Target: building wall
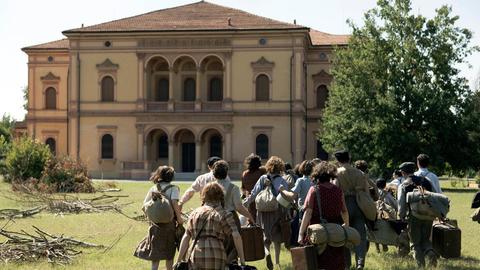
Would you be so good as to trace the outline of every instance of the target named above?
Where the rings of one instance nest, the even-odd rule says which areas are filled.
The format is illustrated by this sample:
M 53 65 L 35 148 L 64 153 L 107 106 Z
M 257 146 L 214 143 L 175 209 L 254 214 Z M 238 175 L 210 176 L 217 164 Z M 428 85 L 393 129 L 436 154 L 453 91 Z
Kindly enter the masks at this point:
M 214 133 L 222 137 L 223 157 L 231 163 L 232 170 L 242 171 L 244 158 L 255 150 L 255 139 L 258 134 L 266 134 L 269 139 L 269 155 L 277 155 L 292 163 L 316 156 L 316 131 L 321 112 L 315 105 L 315 88 L 320 83 L 329 84 L 328 75 L 330 64 L 331 49 L 313 49 L 307 46 L 304 33 L 285 34 L 255 33 L 248 35 L 224 35 L 220 34 L 209 36 L 173 36 L 75 37 L 71 37 L 71 49 L 57 57 L 65 62 L 61 65 L 49 63 L 38 65 L 29 64 L 29 76 L 32 88 L 29 98 L 34 101 L 29 110 L 28 132 L 41 139 L 54 134 L 58 140 L 60 152 L 80 157 L 88 166 L 93 176 L 105 178 L 131 176 L 125 172 L 133 168 L 149 171 L 159 164 L 171 164 L 180 172 L 182 135 L 191 132 L 196 151 L 195 160 L 196 171 L 205 171 L 209 148 L 208 136 Z M 162 106 L 160 110 L 151 110 L 149 88 L 149 63 L 160 56 L 169 63 L 169 71 L 163 72 L 172 80 L 170 101 L 153 105 Z M 204 62 L 211 57 L 217 57 L 223 65 L 223 71 L 216 72 L 223 77 L 224 99 L 219 110 L 206 111 L 207 106 L 212 106 L 207 100 L 208 76 L 204 74 Z M 182 86 L 182 73 L 178 71 L 177 63 L 187 57 L 193 59 L 197 69 L 190 72 L 193 77 L 200 80 L 198 89 L 200 94 L 189 110 L 179 111 Z M 210 48 L 148 48 L 142 43 L 147 39 L 230 39 L 230 45 Z M 59 104 L 57 111 L 44 111 L 41 94 L 45 83 L 40 78 L 49 72 L 58 76 Z M 152 160 L 156 145 L 151 142 L 153 134 L 158 131 L 168 136 L 170 158 Z M 268 101 L 255 101 L 255 78 L 261 74 L 268 76 L 270 83 L 270 97 Z M 114 102 L 101 102 L 101 81 L 104 76 L 111 76 L 114 80 Z M 114 159 L 101 159 L 101 136 L 108 133 L 114 137 Z M 105 40 L 111 41 L 112 47 L 105 47 Z M 267 39 L 264 45 L 259 44 L 259 38 Z M 29 58 L 36 57 L 31 52 Z M 69 113 L 67 127 L 67 108 Z M 305 123 L 306 116 L 310 122 Z

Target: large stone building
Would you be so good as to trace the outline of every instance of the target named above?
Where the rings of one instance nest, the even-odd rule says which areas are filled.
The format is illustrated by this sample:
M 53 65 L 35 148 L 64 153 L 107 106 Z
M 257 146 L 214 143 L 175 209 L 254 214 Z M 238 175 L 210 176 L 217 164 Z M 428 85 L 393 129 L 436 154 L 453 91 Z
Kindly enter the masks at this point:
M 157 11 L 91 26 L 64 31 L 65 39 L 23 48 L 28 57 L 28 113 L 26 118 L 28 134 L 47 143 L 58 156 L 66 154 L 83 159 L 94 177 L 117 177 L 132 178 L 145 177 L 157 164 L 171 164 L 180 172 L 198 172 L 206 170 L 205 161 L 210 155 L 218 155 L 230 162 L 232 171 L 239 173 L 245 156 L 256 151 L 263 159 L 271 155 L 277 155 L 292 163 L 324 154 L 320 144 L 315 138 L 331 79 L 330 71 L 333 47 L 346 45 L 348 36 L 328 34 L 295 24 L 281 22 L 258 16 L 239 10 L 202 1 L 196 3 Z

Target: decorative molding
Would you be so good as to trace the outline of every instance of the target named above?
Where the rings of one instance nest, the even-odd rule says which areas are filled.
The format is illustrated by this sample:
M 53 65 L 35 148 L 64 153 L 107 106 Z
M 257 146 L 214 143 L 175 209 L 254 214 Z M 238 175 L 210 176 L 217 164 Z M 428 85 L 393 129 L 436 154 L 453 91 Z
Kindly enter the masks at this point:
M 143 48 L 197 48 L 230 47 L 232 44 L 231 39 L 219 38 L 216 39 L 146 39 L 138 41 L 138 47 Z
M 273 62 L 268 61 L 265 57 L 262 56 L 262 57 L 257 60 L 258 61 L 252 62 L 251 61 L 251 65 L 254 70 L 256 70 L 260 69 L 265 70 L 265 69 L 270 70 L 274 68 L 275 63 Z
M 322 83 L 326 84 L 330 84 L 333 79 L 333 76 L 327 72 L 323 69 L 317 73 L 313 75 L 312 74 L 312 78 L 316 85 L 317 84 Z
M 146 55 L 146 53 L 138 52 L 136 54 L 138 60 L 144 60 Z
M 119 67 L 119 65 L 118 64 L 114 64 L 109 58 L 106 58 L 104 62 L 101 63 L 96 65 L 96 66 L 98 70 L 107 71 L 114 71 L 118 69 Z
M 117 126 L 113 125 L 97 125 L 97 129 L 102 130 L 116 130 L 117 128 Z
M 39 78 L 43 81 L 59 81 L 60 79 L 60 77 L 55 75 L 51 72 L 50 72 L 46 75 Z

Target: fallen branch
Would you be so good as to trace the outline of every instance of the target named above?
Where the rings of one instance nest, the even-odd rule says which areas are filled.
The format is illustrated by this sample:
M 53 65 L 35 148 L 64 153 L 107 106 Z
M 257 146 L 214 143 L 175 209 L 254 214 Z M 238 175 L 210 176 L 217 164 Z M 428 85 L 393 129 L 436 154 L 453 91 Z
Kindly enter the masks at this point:
M 14 209 L 0 209 L 0 219 L 8 219 L 23 218 L 32 216 L 41 212 L 46 207 L 37 207 L 33 208 L 24 210 Z
M 41 259 L 45 259 L 50 263 L 62 265 L 68 264 L 76 256 L 81 253 L 81 251 L 74 249 L 78 247 L 85 248 L 104 248 L 104 246 L 78 240 L 70 237 L 58 236 L 53 235 L 42 230 L 37 227 L 33 226 L 34 230 L 33 234 L 25 231 L 15 232 L 2 229 L 0 231 L 0 235 L 6 238 L 8 240 L 0 244 L 0 259 L 5 263 L 13 262 L 17 263 L 22 262 L 33 262 Z

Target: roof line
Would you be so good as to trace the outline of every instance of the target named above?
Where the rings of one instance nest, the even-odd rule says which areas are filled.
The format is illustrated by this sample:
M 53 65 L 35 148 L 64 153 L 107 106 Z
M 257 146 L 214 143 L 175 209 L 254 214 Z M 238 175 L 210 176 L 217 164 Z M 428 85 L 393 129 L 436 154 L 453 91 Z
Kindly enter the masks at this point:
M 140 33 L 144 32 L 148 33 L 157 32 L 161 33 L 162 32 L 199 32 L 203 31 L 208 32 L 228 32 L 251 31 L 276 31 L 299 30 L 309 30 L 309 27 L 298 27 L 294 28 L 279 28 L 275 29 L 269 28 L 254 28 L 232 29 L 185 29 L 177 30 L 173 29 L 159 30 L 121 30 L 117 31 L 113 30 L 108 30 L 100 31 L 102 30 L 88 31 L 65 31 L 61 33 L 66 34 L 77 34 L 75 33 L 83 34 L 87 33 L 88 34 L 92 34 L 96 33 L 100 34 L 109 33 L 132 33 L 136 32 Z

